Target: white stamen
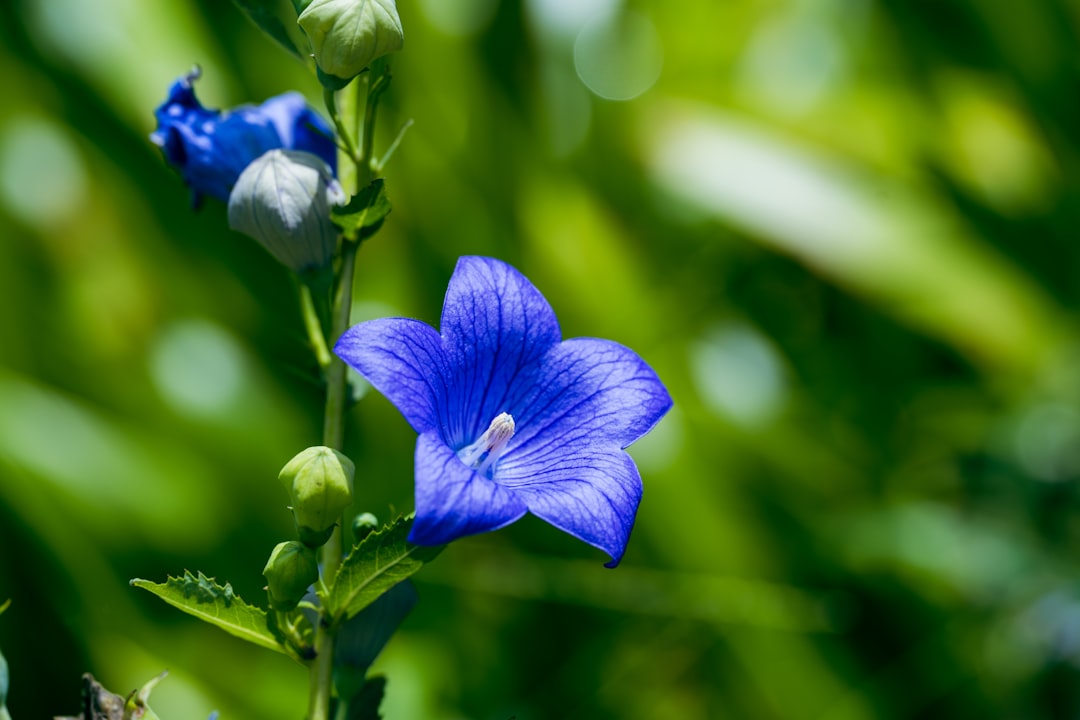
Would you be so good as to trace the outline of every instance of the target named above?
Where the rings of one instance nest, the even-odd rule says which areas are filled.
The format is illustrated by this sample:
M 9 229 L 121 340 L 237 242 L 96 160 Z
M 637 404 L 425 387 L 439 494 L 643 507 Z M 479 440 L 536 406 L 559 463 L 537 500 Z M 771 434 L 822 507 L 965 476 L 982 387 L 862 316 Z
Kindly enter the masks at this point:
M 491 422 L 487 430 L 473 443 L 458 451 L 458 457 L 467 465 L 480 472 L 484 472 L 494 464 L 514 434 L 515 430 L 514 418 L 508 413 L 503 412 L 496 416 Z

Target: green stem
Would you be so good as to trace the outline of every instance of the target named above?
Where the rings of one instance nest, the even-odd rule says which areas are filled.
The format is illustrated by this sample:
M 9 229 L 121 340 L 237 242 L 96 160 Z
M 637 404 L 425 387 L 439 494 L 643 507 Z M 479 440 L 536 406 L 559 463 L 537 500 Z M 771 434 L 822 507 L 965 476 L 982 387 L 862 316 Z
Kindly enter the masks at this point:
M 357 152 L 356 146 L 351 134 L 342 120 L 338 111 L 337 104 L 336 92 L 329 89 L 324 89 L 324 101 L 335 127 L 337 134 L 350 158 L 352 158 L 357 163 L 360 157 Z
M 325 372 L 333 358 L 328 348 L 319 314 L 315 305 L 310 286 L 303 282 L 300 286 L 300 296 L 301 308 L 304 324 L 312 347 L 319 365 Z
M 327 370 L 327 393 L 323 439 L 325 445 L 341 451 L 343 445 L 344 413 L 346 401 L 346 367 L 340 359 L 333 357 Z M 331 322 L 331 336 L 336 341 L 349 327 L 356 256 L 360 244 L 356 242 L 342 241 L 341 272 L 335 292 Z
M 388 63 L 383 59 L 376 62 L 370 72 L 369 85 L 364 116 L 363 128 L 361 134 L 361 148 L 357 165 L 358 179 L 358 187 L 362 188 L 372 181 L 376 172 L 373 154 L 374 131 L 378 105 L 381 96 L 389 86 L 391 77 Z
M 333 657 L 336 628 L 329 627 L 322 618 L 316 631 L 315 644 L 316 656 L 311 666 L 309 720 L 328 720 L 332 690 Z M 326 368 L 327 391 L 324 418 L 323 445 L 340 451 L 343 447 L 344 431 L 344 417 L 346 406 L 346 367 L 339 358 L 331 357 Z M 356 254 L 360 244 L 343 240 L 340 275 L 333 300 L 330 336 L 336 340 L 345 332 L 349 325 Z M 330 539 L 320 550 L 321 578 L 331 584 L 342 561 L 343 551 L 340 525 L 334 531 Z
M 346 167 L 339 168 L 339 178 L 350 195 L 367 185 L 374 175 L 372 151 L 375 117 L 379 97 L 389 84 L 389 69 L 384 65 L 370 79 L 363 123 L 362 146 L 358 152 L 338 110 L 335 92 L 325 91 L 325 103 L 356 174 L 348 179 Z M 322 617 L 316 630 L 315 644 L 316 656 L 310 667 L 310 698 L 308 720 L 328 720 L 332 694 L 334 645 L 337 628 L 327 624 Z M 340 359 L 332 356 L 327 349 L 328 362 L 324 365 L 327 387 L 323 435 L 323 445 L 338 450 L 343 449 L 344 433 L 344 416 L 347 405 L 346 367 Z M 332 302 L 330 329 L 330 340 L 335 341 L 349 328 L 356 258 L 360 243 L 342 239 L 339 272 Z M 340 523 L 330 539 L 320 550 L 320 573 L 324 588 L 331 585 L 342 562 L 343 548 Z M 345 95 L 344 111 L 355 118 L 360 106 L 354 95 Z M 355 92 L 354 84 L 345 89 L 342 93 Z M 305 323 L 309 313 L 305 307 Z

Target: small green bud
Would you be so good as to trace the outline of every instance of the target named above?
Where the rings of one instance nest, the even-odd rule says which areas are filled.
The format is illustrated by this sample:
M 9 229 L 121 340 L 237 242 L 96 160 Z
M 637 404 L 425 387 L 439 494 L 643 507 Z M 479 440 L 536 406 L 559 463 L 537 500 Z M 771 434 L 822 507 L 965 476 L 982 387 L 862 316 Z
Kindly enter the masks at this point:
M 230 227 L 257 240 L 280 262 L 296 272 L 322 269 L 330 263 L 336 249 L 338 230 L 331 220 L 331 207 L 345 203 L 347 198 L 327 164 L 314 154 L 301 151 L 275 149 L 265 153 L 249 164 L 240 175 L 229 197 L 228 220 Z
M 274 549 L 263 571 L 268 583 L 268 591 L 272 607 L 277 610 L 288 611 L 294 609 L 307 592 L 308 588 L 318 580 L 319 572 L 315 551 L 298 541 L 286 541 L 278 544 Z
M 351 460 L 341 453 L 324 446 L 309 447 L 297 455 L 280 471 L 279 478 L 289 494 L 295 521 L 300 538 L 307 545 L 317 547 L 328 540 L 341 514 L 352 502 L 353 481 L 355 469 Z
M 347 81 L 360 73 L 375 59 L 401 49 L 403 45 L 403 31 L 394 0 L 312 0 L 299 16 L 298 23 L 311 41 L 317 65 L 325 74 Z
M 378 521 L 375 515 L 366 512 L 358 515 L 352 520 L 352 528 L 356 541 L 360 542 L 368 535 L 379 527 Z

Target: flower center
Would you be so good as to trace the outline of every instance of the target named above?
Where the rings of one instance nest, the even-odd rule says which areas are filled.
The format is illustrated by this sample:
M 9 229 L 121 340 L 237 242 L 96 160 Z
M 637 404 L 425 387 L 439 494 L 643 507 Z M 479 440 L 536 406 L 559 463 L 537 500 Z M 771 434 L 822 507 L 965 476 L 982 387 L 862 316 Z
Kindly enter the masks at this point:
M 513 417 L 508 413 L 502 412 L 494 418 L 485 432 L 473 443 L 458 451 L 458 457 L 467 465 L 482 473 L 489 469 L 501 455 L 507 444 L 513 436 L 515 431 L 515 425 Z

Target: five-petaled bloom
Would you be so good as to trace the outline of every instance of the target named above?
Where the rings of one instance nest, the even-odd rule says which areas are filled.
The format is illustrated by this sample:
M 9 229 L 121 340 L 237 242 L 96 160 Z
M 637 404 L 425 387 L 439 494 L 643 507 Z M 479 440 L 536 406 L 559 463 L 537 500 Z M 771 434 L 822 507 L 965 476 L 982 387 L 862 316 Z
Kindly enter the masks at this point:
M 415 453 L 416 516 L 409 540 L 418 544 L 442 544 L 469 534 L 491 531 L 509 525 L 528 512 L 609 554 L 613 568 L 623 555 L 641 497 L 642 485 L 638 469 L 624 449 L 649 431 L 672 406 L 670 396 L 653 370 L 634 352 L 615 342 L 587 337 L 562 341 L 558 322 L 548 302 L 524 276 L 505 263 L 490 258 L 466 257 L 460 259 L 446 291 L 440 332 L 417 320 L 390 318 L 361 323 L 343 334 L 334 351 L 367 379 L 396 406 L 419 435 Z
M 269 150 L 280 149 L 306 151 L 319 157 L 332 168 L 336 169 L 336 147 L 332 130 L 325 120 L 309 107 L 300 93 L 290 92 L 268 99 L 260 106 L 242 106 L 226 112 L 204 108 L 195 96 L 193 84 L 200 74 L 197 69 L 173 82 L 168 98 L 155 112 L 158 127 L 150 137 L 162 150 L 168 163 L 176 167 L 192 190 L 195 206 L 199 205 L 204 194 L 226 201 L 238 177 L 247 165 Z

